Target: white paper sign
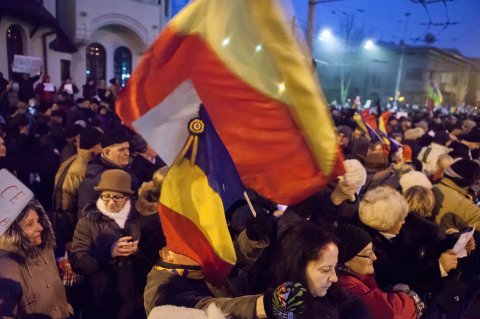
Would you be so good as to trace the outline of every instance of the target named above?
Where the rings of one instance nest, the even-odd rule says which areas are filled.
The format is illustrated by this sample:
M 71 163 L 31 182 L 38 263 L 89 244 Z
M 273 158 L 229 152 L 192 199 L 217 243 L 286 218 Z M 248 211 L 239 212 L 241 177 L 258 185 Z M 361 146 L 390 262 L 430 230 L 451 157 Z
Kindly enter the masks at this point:
M 456 253 L 458 258 L 462 258 L 467 256 L 467 252 L 465 248 L 468 242 L 473 236 L 475 230 L 475 226 L 470 232 L 462 233 L 456 243 L 452 250 Z
M 41 58 L 28 56 L 18 55 L 14 55 L 14 60 L 12 66 L 12 71 L 14 72 L 23 73 L 27 73 L 31 75 L 32 76 L 40 73 L 43 64 Z
M 54 92 L 55 90 L 53 83 L 43 83 L 44 87 L 44 91 L 49 92 Z
M 4 233 L 17 217 L 23 209 L 34 196 L 31 190 L 22 183 L 12 174 L 6 169 L 2 169 L 0 172 L 0 236 Z
M 66 94 L 73 94 L 73 85 L 71 83 L 68 83 L 64 84 L 64 91 L 68 93 Z

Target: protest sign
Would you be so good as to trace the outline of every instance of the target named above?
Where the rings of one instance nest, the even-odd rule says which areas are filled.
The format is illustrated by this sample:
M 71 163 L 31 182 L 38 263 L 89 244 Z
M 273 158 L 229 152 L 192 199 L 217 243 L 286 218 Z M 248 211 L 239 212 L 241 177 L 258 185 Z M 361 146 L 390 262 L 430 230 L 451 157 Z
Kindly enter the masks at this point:
M 40 73 L 42 68 L 43 63 L 41 58 L 28 56 L 18 55 L 14 55 L 14 60 L 12 66 L 12 70 L 13 72 L 22 73 L 27 73 L 33 76 Z
M 29 189 L 12 174 L 6 169 L 2 169 L 0 172 L 0 235 L 2 235 L 9 227 L 27 204 L 33 197 L 34 195 L 30 189 Z
M 462 233 L 456 243 L 452 250 L 456 253 L 458 258 L 462 258 L 467 256 L 466 246 L 468 242 L 473 236 L 475 230 L 475 226 L 470 230 L 472 231 L 464 232 Z

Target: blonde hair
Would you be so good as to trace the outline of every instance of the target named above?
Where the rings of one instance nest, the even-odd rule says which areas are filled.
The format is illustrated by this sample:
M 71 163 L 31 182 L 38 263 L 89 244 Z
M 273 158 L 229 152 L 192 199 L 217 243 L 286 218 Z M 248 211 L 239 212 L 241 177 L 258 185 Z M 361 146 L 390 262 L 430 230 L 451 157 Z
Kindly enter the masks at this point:
M 399 192 L 392 188 L 387 186 L 381 186 L 370 190 L 365 194 L 359 206 L 359 216 L 362 223 L 376 230 L 384 232 L 390 230 L 407 216 L 409 208 L 405 199 Z
M 419 214 L 424 217 L 431 217 L 433 209 L 435 204 L 435 200 L 433 192 L 429 189 L 423 186 L 417 185 L 409 187 L 404 193 L 404 196 L 409 206 L 409 212 L 415 212 Z

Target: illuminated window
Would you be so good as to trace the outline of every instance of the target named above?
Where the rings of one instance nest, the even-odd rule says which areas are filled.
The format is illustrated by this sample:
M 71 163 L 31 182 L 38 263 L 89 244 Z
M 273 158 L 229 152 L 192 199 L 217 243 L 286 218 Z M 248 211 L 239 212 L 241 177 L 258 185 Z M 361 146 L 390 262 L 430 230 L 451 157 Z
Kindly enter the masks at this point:
M 114 53 L 114 74 L 116 78 L 120 79 L 121 86 L 124 87 L 127 81 L 130 77 L 132 65 L 132 56 L 131 52 L 127 47 L 121 46 L 116 49 Z
M 90 78 L 95 80 L 97 82 L 102 79 L 106 79 L 106 51 L 104 47 L 98 43 L 93 43 L 88 45 L 86 49 L 86 78 Z
M 18 25 L 15 24 L 10 26 L 7 30 L 6 34 L 7 44 L 7 50 L 8 68 L 9 76 L 12 77 L 12 71 L 11 66 L 13 62 L 15 54 L 19 55 L 23 55 L 24 50 L 23 39 L 23 32 L 22 28 Z

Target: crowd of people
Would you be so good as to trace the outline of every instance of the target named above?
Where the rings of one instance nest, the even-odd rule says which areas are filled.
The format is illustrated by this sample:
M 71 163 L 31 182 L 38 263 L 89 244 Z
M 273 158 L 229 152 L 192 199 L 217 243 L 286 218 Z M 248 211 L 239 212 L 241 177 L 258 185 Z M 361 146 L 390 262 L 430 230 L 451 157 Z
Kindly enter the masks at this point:
M 77 86 L 68 78 L 57 91 L 46 74 L 38 85 L 39 76 L 18 75 L 18 88 L 0 77 L 0 169 L 6 168 L 36 194 L 0 238 L 0 318 L 125 318 L 356 318 L 463 318 L 480 293 L 480 259 L 476 244 L 480 222 L 479 192 L 480 118 L 473 115 L 420 111 L 399 117 L 393 112 L 386 118 L 385 129 L 391 141 L 373 137 L 355 121 L 355 109 L 331 109 L 339 146 L 344 156 L 345 174 L 335 179 L 324 189 L 303 201 L 285 208 L 248 189 L 257 217 L 242 198 L 225 212 L 237 255 L 237 263 L 222 287 L 206 281 L 201 267 L 196 261 L 169 248 L 163 234 L 157 207 L 164 177 L 168 168 L 142 137 L 122 125 L 114 110 L 115 100 L 120 90 L 117 80 L 108 89 L 104 80 L 87 80 L 80 98 Z M 380 108 L 370 114 L 380 118 Z

